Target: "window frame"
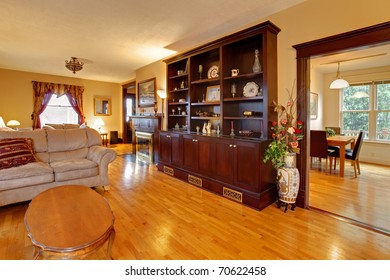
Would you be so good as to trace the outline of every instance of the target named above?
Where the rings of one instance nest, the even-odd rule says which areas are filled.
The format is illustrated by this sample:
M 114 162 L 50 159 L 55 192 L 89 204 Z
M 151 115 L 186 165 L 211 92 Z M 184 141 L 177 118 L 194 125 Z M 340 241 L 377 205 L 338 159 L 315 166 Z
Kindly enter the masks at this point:
M 74 114 L 73 118 L 78 120 L 76 122 L 72 121 L 69 120 L 68 115 L 66 117 L 66 122 L 62 122 L 60 123 L 75 124 L 80 124 L 80 117 L 75 110 L 71 104 L 66 94 L 60 95 L 54 93 L 51 97 L 51 98 L 48 105 L 47 106 L 44 111 L 40 114 L 39 118 L 40 118 L 42 128 L 45 124 L 49 123 L 53 123 L 51 122 L 47 122 L 43 120 L 44 115 L 46 110 L 49 108 L 70 108 Z M 50 102 L 55 98 L 63 98 L 67 101 L 68 105 L 58 104 L 60 105 L 54 105 L 50 104 Z
M 378 102 L 377 85 L 382 84 L 390 84 L 390 80 L 382 80 L 378 81 L 363 82 L 350 84 L 350 86 L 360 86 L 365 85 L 369 86 L 369 99 L 368 110 L 344 110 L 345 98 L 344 89 L 340 89 L 340 111 L 341 129 L 341 133 L 345 133 L 344 124 L 344 113 L 357 112 L 368 112 L 368 131 L 365 131 L 364 135 L 364 139 L 365 139 L 371 142 L 374 142 L 390 144 L 390 140 L 378 139 L 377 127 L 378 114 L 382 112 L 386 112 L 390 113 L 390 109 L 382 110 L 378 110 Z M 358 131 L 356 133 L 352 133 L 353 135 L 357 135 Z

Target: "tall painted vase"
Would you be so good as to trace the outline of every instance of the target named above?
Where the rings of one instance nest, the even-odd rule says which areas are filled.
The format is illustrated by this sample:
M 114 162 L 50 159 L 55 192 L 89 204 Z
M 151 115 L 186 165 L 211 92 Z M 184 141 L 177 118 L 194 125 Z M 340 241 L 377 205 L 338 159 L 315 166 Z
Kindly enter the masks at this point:
M 279 199 L 277 203 L 278 208 L 285 205 L 285 213 L 287 210 L 289 205 L 291 205 L 291 210 L 294 210 L 296 206 L 296 199 L 298 194 L 299 188 L 299 182 L 300 178 L 298 169 L 295 167 L 296 157 L 296 153 L 288 153 L 284 159 L 285 165 L 277 170 L 277 183 Z

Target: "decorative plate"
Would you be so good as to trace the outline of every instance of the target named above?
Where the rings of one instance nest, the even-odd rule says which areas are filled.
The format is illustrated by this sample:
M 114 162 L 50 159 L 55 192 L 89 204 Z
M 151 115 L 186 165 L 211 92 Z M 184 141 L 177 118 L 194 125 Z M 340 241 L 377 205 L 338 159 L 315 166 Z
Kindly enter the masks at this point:
M 219 67 L 215 65 L 211 67 L 210 68 L 208 71 L 208 77 L 209 79 L 214 78 L 218 78 L 219 76 Z
M 246 97 L 253 97 L 258 95 L 259 91 L 259 86 L 254 82 L 248 82 L 244 87 L 243 92 L 243 96 Z

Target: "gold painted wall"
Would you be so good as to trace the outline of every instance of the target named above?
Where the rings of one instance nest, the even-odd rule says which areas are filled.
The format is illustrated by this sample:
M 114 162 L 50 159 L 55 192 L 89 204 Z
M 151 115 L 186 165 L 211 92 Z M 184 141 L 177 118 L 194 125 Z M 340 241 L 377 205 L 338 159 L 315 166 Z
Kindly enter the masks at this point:
M 5 123 L 12 119 L 16 119 L 21 123 L 21 127 L 32 127 L 31 115 L 33 108 L 33 96 L 32 81 L 37 81 L 59 83 L 76 85 L 80 86 L 84 86 L 83 103 L 86 121 L 89 126 L 93 127 L 93 122 L 98 117 L 94 116 L 93 105 L 94 96 L 100 96 L 111 97 L 112 101 L 112 115 L 100 117 L 104 120 L 105 124 L 101 132 L 108 132 L 114 130 L 121 132 L 122 130 L 121 120 L 122 112 L 122 105 L 121 88 L 120 84 L 103 82 L 58 76 L 34 73 L 10 70 L 4 69 L 0 69 L 0 115 L 4 119 Z

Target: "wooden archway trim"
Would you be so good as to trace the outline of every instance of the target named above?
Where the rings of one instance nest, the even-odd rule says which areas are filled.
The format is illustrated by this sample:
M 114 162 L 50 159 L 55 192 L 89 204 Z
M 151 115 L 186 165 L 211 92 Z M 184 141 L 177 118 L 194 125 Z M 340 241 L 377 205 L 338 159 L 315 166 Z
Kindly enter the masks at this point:
M 310 121 L 308 112 L 310 91 L 310 60 L 311 58 L 334 54 L 386 44 L 390 43 L 390 21 L 384 23 L 324 38 L 296 45 L 292 46 L 296 49 L 297 57 L 297 79 L 298 105 L 297 112 L 301 119 L 305 116 L 307 126 L 304 126 L 304 139 L 302 140 L 301 153 L 297 159 L 297 167 L 300 171 L 301 176 L 299 193 L 297 200 L 297 205 L 301 207 L 308 207 L 309 167 L 308 169 L 307 159 L 309 155 L 308 150 L 309 136 L 310 126 L 309 128 Z

